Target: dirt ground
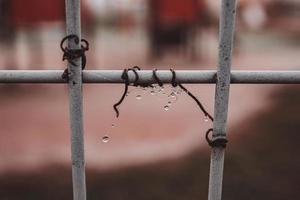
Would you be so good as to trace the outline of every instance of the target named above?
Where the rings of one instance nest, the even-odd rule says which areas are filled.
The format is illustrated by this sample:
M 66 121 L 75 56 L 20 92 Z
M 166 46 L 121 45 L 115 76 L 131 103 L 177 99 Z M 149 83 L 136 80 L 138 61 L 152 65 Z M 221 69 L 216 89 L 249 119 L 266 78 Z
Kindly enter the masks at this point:
M 200 146 L 206 147 L 204 136 L 205 130 L 213 125 L 209 122 L 205 122 L 203 115 L 192 100 L 187 95 L 181 94 L 175 103 L 171 105 L 169 110 L 165 112 L 164 107 L 168 101 L 168 96 L 161 94 L 153 95 L 140 89 L 131 88 L 131 92 L 120 108 L 120 118 L 116 120 L 112 105 L 118 101 L 123 91 L 123 85 L 84 85 L 84 117 L 85 143 L 87 166 L 97 169 L 115 168 L 180 157 L 187 154 Z M 56 163 L 70 163 L 70 142 L 68 118 L 68 91 L 66 85 L 0 85 L 0 172 L 14 169 L 21 170 L 35 169 L 41 166 Z M 208 31 L 198 37 L 199 44 L 198 49 L 202 56 L 196 61 L 191 61 L 181 56 L 169 53 L 161 61 L 148 61 L 147 56 L 147 40 L 144 32 L 140 30 L 117 33 L 113 31 L 100 31 L 92 44 L 92 49 L 88 56 L 88 69 L 120 69 L 137 65 L 143 68 L 152 68 L 167 69 L 171 67 L 178 69 L 216 69 L 217 39 L 215 32 Z M 238 48 L 234 50 L 233 70 L 286 70 L 299 69 L 299 59 L 300 45 L 295 40 L 283 35 L 265 32 L 254 34 L 240 34 Z M 254 115 L 258 111 L 266 109 L 272 100 L 268 96 L 278 85 L 232 85 L 230 97 L 228 128 L 229 139 L 234 136 L 230 135 L 232 128 L 247 123 L 247 118 Z M 55 32 L 44 37 L 46 46 L 44 51 L 45 61 L 42 67 L 32 67 L 47 69 L 63 69 L 65 64 L 61 60 L 61 52 L 57 49 L 61 34 Z M 187 87 L 201 100 L 209 112 L 213 114 L 214 90 L 214 85 L 188 85 Z M 21 69 L 28 69 L 28 63 L 26 45 L 21 36 L 17 51 L 19 65 Z M 106 143 L 102 142 L 102 137 L 107 135 L 111 139 Z M 136 99 L 136 95 L 143 95 L 141 100 Z M 165 91 L 170 92 L 171 88 L 166 87 Z

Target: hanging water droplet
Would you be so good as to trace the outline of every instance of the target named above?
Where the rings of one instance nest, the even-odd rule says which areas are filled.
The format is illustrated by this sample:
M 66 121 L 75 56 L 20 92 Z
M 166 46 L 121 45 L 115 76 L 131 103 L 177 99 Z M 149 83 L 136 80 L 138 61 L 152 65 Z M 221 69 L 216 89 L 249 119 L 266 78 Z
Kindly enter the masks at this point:
M 171 101 L 176 102 L 178 97 L 177 96 L 174 92 L 170 92 L 172 93 L 167 97 L 169 97 Z
M 130 92 L 128 91 L 126 94 L 126 96 L 129 96 Z
M 168 101 L 167 105 L 169 106 L 173 103 L 171 101 Z
M 175 93 L 176 94 L 178 95 L 181 94 L 183 90 L 179 87 L 175 88 L 177 89 Z
M 146 87 L 142 87 L 143 93 L 144 94 L 146 94 L 148 92 L 148 88 Z
M 150 87 L 146 87 L 144 91 L 144 94 L 151 93 L 152 89 Z
M 176 93 L 177 89 L 177 85 L 176 87 L 172 87 L 171 90 L 171 92 Z
M 110 139 L 107 135 L 102 137 L 102 142 L 105 143 L 109 142 L 109 138 Z
M 167 111 L 168 111 L 170 107 L 167 105 L 165 107 L 164 105 L 164 110 Z
M 154 86 L 153 90 L 155 90 L 153 91 L 158 93 L 161 92 L 161 87 L 159 85 L 155 85 L 157 86 Z
M 115 128 L 115 124 L 113 124 L 112 123 L 111 128 Z
M 136 98 L 137 100 L 141 100 L 142 98 L 142 96 L 141 95 L 137 95 Z
M 204 119 L 205 122 L 208 122 L 209 120 L 208 116 L 205 116 Z

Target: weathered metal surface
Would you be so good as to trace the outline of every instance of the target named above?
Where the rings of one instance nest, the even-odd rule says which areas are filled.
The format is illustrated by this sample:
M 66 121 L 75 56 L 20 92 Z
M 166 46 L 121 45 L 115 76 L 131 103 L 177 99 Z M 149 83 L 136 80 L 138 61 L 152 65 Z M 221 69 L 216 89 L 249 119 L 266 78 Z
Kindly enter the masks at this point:
M 235 22 L 236 4 L 236 0 L 222 0 L 222 6 L 220 20 L 219 58 L 217 75 L 217 79 L 215 96 L 214 117 L 213 130 L 213 134 L 212 141 L 220 139 L 226 139 L 226 128 L 228 108 L 229 94 L 230 83 L 231 73 L 231 64 L 232 52 L 234 29 Z M 208 200 L 221 200 L 222 196 L 223 167 L 224 163 L 225 147 L 212 147 L 211 156 L 210 170 L 209 189 Z
M 300 84 L 300 71 L 231 71 L 231 83 L 234 84 Z M 0 70 L 0 83 L 66 83 L 61 77 L 63 70 Z M 196 83 L 212 84 L 216 82 L 215 75 L 216 77 L 216 71 L 208 70 L 176 70 L 177 80 L 182 83 L 198 84 Z M 123 83 L 121 76 L 123 70 L 86 70 L 82 72 L 83 74 L 83 83 Z M 139 74 L 139 79 L 140 83 L 154 83 L 155 81 L 150 70 L 142 70 L 138 72 Z M 160 80 L 165 83 L 170 83 L 172 78 L 171 72 L 167 70 L 158 70 L 157 73 Z M 135 79 L 134 74 L 130 71 L 129 76 L 132 83 Z
M 72 177 L 73 183 L 73 200 L 86 200 L 86 188 L 85 167 L 84 148 L 83 125 L 83 110 L 82 81 L 81 58 L 73 60 L 74 64 L 68 62 L 69 78 L 69 91 L 70 113 L 71 140 Z M 80 6 L 80 0 L 66 0 L 66 17 L 67 35 L 76 34 L 80 39 L 81 37 Z M 77 43 L 73 40 L 69 40 L 68 45 L 69 49 L 80 49 L 81 47 L 79 43 Z

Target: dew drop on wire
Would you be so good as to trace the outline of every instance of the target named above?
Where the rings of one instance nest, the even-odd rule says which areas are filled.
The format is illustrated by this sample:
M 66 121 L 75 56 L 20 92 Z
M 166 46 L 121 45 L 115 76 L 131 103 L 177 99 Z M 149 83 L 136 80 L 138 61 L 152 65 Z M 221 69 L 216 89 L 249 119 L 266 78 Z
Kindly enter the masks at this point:
M 146 87 L 142 87 L 143 93 L 144 94 L 146 94 L 148 92 L 148 88 Z
M 165 107 L 164 105 L 164 110 L 167 111 L 168 111 L 170 107 L 167 105 Z
M 159 93 L 163 93 L 164 92 L 164 88 L 163 87 L 157 86 L 155 89 L 156 92 Z
M 208 122 L 209 120 L 208 116 L 205 116 L 204 119 L 205 122 Z
M 156 94 L 157 91 L 157 93 L 161 92 L 161 87 L 157 85 L 155 86 L 154 86 L 153 90 Z
M 102 139 L 103 144 L 104 143 L 108 143 L 110 138 L 106 135 L 107 136 L 103 136 Z
M 169 95 L 167 96 L 171 99 L 169 100 L 176 102 L 178 98 L 176 94 L 173 92 Z
M 178 95 L 179 95 L 184 91 L 182 89 L 178 87 L 176 92 L 174 93 Z
M 142 98 L 142 96 L 141 95 L 137 95 L 136 98 L 137 100 L 141 100 Z

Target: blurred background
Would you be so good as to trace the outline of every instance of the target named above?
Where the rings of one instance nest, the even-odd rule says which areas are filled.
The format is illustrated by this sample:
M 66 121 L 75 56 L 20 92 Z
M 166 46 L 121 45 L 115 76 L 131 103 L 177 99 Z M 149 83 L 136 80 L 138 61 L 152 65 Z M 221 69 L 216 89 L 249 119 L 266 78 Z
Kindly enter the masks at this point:
M 120 116 L 117 120 L 112 106 L 122 95 L 124 85 L 107 85 L 85 84 L 84 89 L 84 118 L 87 179 L 87 199 L 115 200 L 150 199 L 180 200 L 207 199 L 210 150 L 205 141 L 205 131 L 212 126 L 205 118 L 192 99 L 182 92 L 167 85 L 152 94 L 151 89 L 130 88 L 128 96 L 120 107 Z M 218 50 L 218 24 L 220 1 L 197 0 L 82 0 L 82 36 L 89 41 L 91 47 L 87 54 L 87 69 L 122 69 L 137 65 L 144 69 L 216 69 Z M 226 153 L 224 179 L 223 199 L 297 199 L 300 191 L 300 162 L 297 156 L 300 152 L 298 147 L 300 122 L 300 87 L 296 85 L 245 85 L 231 85 L 228 126 L 229 144 Z M 68 96 L 67 85 L 0 84 L 0 200 L 27 199 L 72 199 Z M 298 70 L 300 66 L 300 0 L 239 0 L 238 4 L 235 43 L 232 62 L 234 70 Z M 63 69 L 67 66 L 62 60 L 62 53 L 58 45 L 65 34 L 65 6 L 63 0 L 0 0 L 0 69 Z M 199 99 L 209 112 L 213 114 L 214 94 L 214 85 L 186 85 Z

